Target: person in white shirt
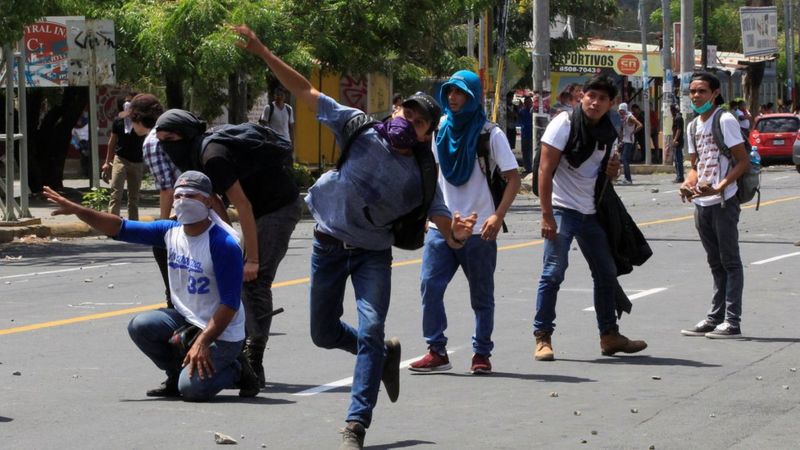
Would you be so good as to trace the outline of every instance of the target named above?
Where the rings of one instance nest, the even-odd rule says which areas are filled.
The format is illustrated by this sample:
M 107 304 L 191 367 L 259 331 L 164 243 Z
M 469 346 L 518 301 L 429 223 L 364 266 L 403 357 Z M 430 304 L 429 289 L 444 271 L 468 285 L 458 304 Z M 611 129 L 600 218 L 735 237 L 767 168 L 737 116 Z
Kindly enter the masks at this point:
M 681 330 L 682 334 L 688 336 L 703 336 L 716 339 L 741 337 L 741 321 L 743 282 L 743 269 L 739 248 L 738 223 L 741 209 L 736 195 L 738 189 L 736 180 L 750 170 L 750 162 L 737 119 L 730 114 L 719 109 L 715 101 L 720 93 L 720 80 L 713 74 L 702 72 L 694 75 L 690 84 L 691 107 L 698 116 L 687 128 L 687 143 L 692 167 L 680 189 L 680 195 L 683 201 L 691 200 L 695 206 L 695 225 L 706 253 L 714 284 L 712 303 L 706 318 L 693 327 Z M 714 141 L 713 124 L 717 114 L 721 114 L 719 121 L 725 144 L 733 158 L 726 157 L 720 150 L 720 143 Z
M 186 171 L 177 179 L 174 192 L 177 221 L 163 220 L 148 222 L 124 220 L 117 216 L 83 207 L 68 200 L 49 188 L 44 188 L 44 196 L 59 207 L 52 214 L 73 214 L 97 230 L 118 240 L 141 244 L 165 246 L 168 253 L 170 295 L 174 307 L 145 312 L 134 317 L 129 324 L 128 332 L 134 342 L 158 367 L 166 372 L 168 378 L 160 387 L 146 392 L 149 397 L 180 397 L 188 401 L 208 401 L 223 389 L 238 383 L 241 397 L 254 397 L 260 391 L 258 379 L 241 353 L 245 335 L 244 327 L 245 317 L 241 302 L 243 256 L 237 233 L 211 210 L 212 187 L 209 178 L 197 171 Z
M 624 180 L 619 184 L 632 184 L 632 180 L 630 166 L 633 156 L 635 141 L 635 135 L 643 126 L 641 122 L 632 114 L 628 111 L 628 107 L 627 103 L 620 103 L 618 110 L 622 125 L 622 151 L 621 158 L 623 166 Z
M 444 106 L 445 115 L 442 119 L 433 144 L 433 153 L 439 165 L 438 184 L 448 210 L 477 213 L 479 227 L 465 241 L 462 248 L 454 249 L 447 244 L 445 237 L 434 223 L 430 224 L 425 240 L 421 276 L 422 312 L 423 333 L 430 352 L 409 366 L 410 370 L 420 372 L 444 371 L 451 368 L 446 349 L 447 339 L 444 333 L 447 327 L 447 319 L 444 306 L 444 294 L 447 286 L 459 267 L 463 269 L 470 287 L 470 302 L 475 315 L 475 333 L 472 338 L 473 356 L 469 372 L 476 374 L 489 374 L 493 370 L 489 359 L 493 348 L 491 337 L 494 323 L 494 276 L 497 254 L 496 238 L 502 226 L 504 218 L 518 191 L 521 183 L 516 160 L 505 135 L 497 126 L 487 120 L 483 107 L 480 79 L 474 72 L 463 70 L 456 72 L 440 89 L 439 100 Z M 508 181 L 498 205 L 496 205 L 487 180 L 487 173 L 492 174 L 496 166 Z M 490 167 L 484 168 L 486 161 L 481 155 L 481 150 L 488 152 Z
M 293 136 L 295 119 L 292 107 L 286 103 L 286 92 L 284 88 L 279 86 L 274 90 L 274 100 L 265 107 L 259 120 L 260 124 L 270 127 L 290 143 L 294 143 Z
M 648 347 L 644 341 L 629 339 L 619 333 L 616 313 L 615 290 L 617 286 L 617 267 L 612 255 L 606 232 L 599 222 L 595 205 L 595 188 L 599 173 L 604 172 L 611 180 L 617 176 L 620 164 L 618 155 L 611 152 L 618 133 L 608 115 L 618 90 L 612 80 L 603 75 L 597 75 L 585 84 L 583 97 L 571 115 L 566 112 L 559 114 L 548 126 L 543 135 L 539 174 L 539 194 L 542 214 L 541 235 L 545 239 L 542 272 L 539 282 L 533 328 L 536 341 L 535 359 L 539 361 L 555 360 L 551 339 L 555 324 L 557 294 L 565 277 L 572 241 L 576 240 L 591 270 L 594 288 L 594 305 L 600 337 L 601 354 L 609 356 L 618 352 L 635 353 Z

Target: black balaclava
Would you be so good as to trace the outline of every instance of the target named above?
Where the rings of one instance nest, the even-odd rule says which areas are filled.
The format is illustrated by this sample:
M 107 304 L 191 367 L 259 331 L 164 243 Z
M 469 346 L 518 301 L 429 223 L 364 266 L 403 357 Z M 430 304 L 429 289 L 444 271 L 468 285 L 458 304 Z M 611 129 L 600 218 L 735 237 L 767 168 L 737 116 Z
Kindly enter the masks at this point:
M 169 131 L 180 135 L 183 139 L 176 141 L 160 141 L 161 146 L 172 161 L 181 171 L 194 170 L 200 169 L 199 158 L 203 135 L 206 129 L 206 124 L 189 111 L 178 109 L 170 109 L 159 117 L 155 125 L 156 131 Z

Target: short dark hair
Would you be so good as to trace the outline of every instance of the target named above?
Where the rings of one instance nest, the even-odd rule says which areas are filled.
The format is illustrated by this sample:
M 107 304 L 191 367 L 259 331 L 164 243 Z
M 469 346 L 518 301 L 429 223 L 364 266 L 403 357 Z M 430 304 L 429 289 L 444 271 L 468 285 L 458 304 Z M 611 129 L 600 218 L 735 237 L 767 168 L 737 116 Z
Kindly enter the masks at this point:
M 392 100 L 392 104 L 395 104 L 399 102 L 402 102 L 403 98 L 403 95 L 398 93 L 395 93 Z
M 131 101 L 130 117 L 133 122 L 141 123 L 143 125 L 148 128 L 153 128 L 158 118 L 164 111 L 163 107 L 158 99 L 154 96 L 150 94 L 137 94 Z
M 591 78 L 583 87 L 584 93 L 592 90 L 603 91 L 613 100 L 617 95 L 618 90 L 613 80 L 611 80 L 606 74 L 600 74 Z
M 707 82 L 712 91 L 719 89 L 721 85 L 719 78 L 711 73 L 707 72 L 695 72 L 692 76 L 691 80 L 693 81 L 698 80 Z
M 121 112 L 124 111 L 124 105 L 126 102 L 125 98 L 123 97 L 118 97 L 116 101 L 117 111 L 117 112 Z

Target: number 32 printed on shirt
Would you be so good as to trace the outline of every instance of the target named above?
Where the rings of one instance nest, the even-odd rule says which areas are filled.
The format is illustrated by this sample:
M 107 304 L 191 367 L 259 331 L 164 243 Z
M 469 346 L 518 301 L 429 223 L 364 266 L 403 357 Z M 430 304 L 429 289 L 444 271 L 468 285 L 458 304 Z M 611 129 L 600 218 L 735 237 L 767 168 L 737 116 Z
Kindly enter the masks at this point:
M 188 281 L 188 285 L 187 289 L 190 294 L 206 294 L 210 292 L 208 286 L 210 282 L 210 279 L 206 277 L 202 277 L 196 278 L 189 276 Z

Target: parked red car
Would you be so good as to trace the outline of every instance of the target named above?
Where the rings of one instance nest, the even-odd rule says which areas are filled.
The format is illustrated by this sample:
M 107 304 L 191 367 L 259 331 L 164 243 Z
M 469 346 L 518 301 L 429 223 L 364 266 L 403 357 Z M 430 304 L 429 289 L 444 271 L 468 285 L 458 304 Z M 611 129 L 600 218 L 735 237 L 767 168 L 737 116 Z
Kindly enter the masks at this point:
M 800 119 L 797 115 L 785 113 L 758 115 L 749 136 L 750 146 L 757 146 L 763 165 L 776 164 L 792 164 L 793 147 L 796 141 L 800 140 Z

